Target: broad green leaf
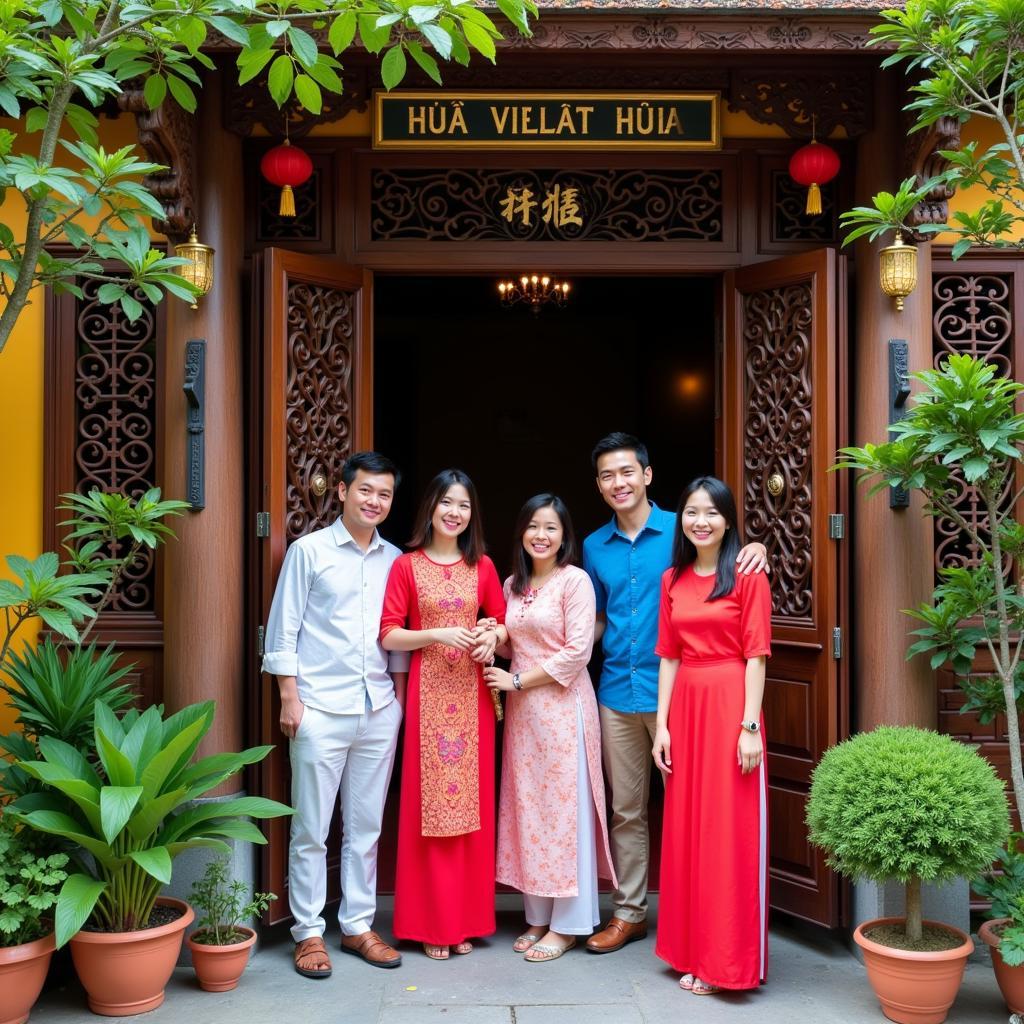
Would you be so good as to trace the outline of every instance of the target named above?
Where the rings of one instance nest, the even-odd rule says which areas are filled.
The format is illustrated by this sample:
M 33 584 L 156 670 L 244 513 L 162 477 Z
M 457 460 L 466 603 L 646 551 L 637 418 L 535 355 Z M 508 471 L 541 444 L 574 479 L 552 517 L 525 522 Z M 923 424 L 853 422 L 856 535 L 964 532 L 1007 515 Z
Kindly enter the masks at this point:
M 303 66 L 307 68 L 315 64 L 318 56 L 316 42 L 309 34 L 294 26 L 288 30 L 288 38 L 298 59 Z
M 167 82 L 172 96 L 179 105 L 188 112 L 193 113 L 197 107 L 197 102 L 195 94 L 191 87 L 184 81 L 175 75 L 168 75 Z
M 425 51 L 418 41 L 410 39 L 406 41 L 406 48 L 417 64 L 436 84 L 441 85 L 442 80 L 437 63 L 431 55 Z
M 298 74 L 295 79 L 295 94 L 302 107 L 314 114 L 319 114 L 322 109 L 322 98 L 320 88 L 312 78 L 305 74 Z
M 154 74 L 146 79 L 143 91 L 144 98 L 149 108 L 153 111 L 160 106 L 166 97 L 167 91 L 167 82 L 165 76 L 158 74 Z
M 172 872 L 172 860 L 167 848 L 160 846 L 154 848 L 132 852 L 127 856 L 155 879 L 165 885 L 170 883 Z
M 292 58 L 281 53 L 272 63 L 268 77 L 268 88 L 275 103 L 280 107 L 287 101 L 291 94 L 294 77 L 294 68 Z
M 100 792 L 100 810 L 103 836 L 111 845 L 124 828 L 139 801 L 143 791 L 141 786 L 124 787 L 116 786 L 105 786 Z
M 472 22 L 464 21 L 462 26 L 467 40 L 478 52 L 489 60 L 493 62 L 496 55 L 495 41 L 489 33 Z
M 56 944 L 58 948 L 66 944 L 82 927 L 92 912 L 96 903 L 107 887 L 107 883 L 99 881 L 82 874 L 76 874 L 68 877 L 63 885 L 58 898 L 55 920 Z
M 452 55 L 454 40 L 450 33 L 440 26 L 433 24 L 426 24 L 420 27 L 423 35 L 443 59 L 447 60 Z
M 354 39 L 357 27 L 357 20 L 355 12 L 350 9 L 338 17 L 332 22 L 328 31 L 328 41 L 335 55 L 339 54 L 348 49 Z
M 381 64 L 381 78 L 385 88 L 389 91 L 400 84 L 406 73 L 407 64 L 402 45 L 398 43 L 386 52 Z

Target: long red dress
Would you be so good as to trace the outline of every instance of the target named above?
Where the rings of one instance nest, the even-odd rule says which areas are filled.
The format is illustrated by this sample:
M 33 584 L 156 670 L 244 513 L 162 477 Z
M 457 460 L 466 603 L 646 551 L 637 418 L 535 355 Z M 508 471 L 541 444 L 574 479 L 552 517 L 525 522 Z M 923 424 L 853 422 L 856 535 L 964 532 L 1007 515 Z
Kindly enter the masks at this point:
M 491 935 L 495 930 L 495 713 L 490 693 L 483 683 L 481 666 L 466 653 L 437 643 L 412 653 L 405 714 L 393 931 L 396 937 L 436 945 L 455 945 L 470 937 Z M 485 556 L 473 567 L 461 561 L 447 566 L 434 562 L 419 550 L 396 559 L 388 580 L 381 622 L 381 637 L 399 626 L 415 630 L 455 626 L 473 627 L 481 614 L 504 621 L 505 605 L 494 564 Z
M 771 623 L 771 590 L 766 574 L 738 575 L 732 594 L 707 603 L 716 577 L 697 575 L 689 566 L 672 585 L 672 569 L 663 576 L 657 655 L 680 660 L 668 714 L 672 773 L 666 779 L 656 954 L 681 973 L 691 973 L 708 984 L 727 989 L 750 989 L 765 981 L 767 973 L 767 795 L 765 762 L 748 775 L 741 774 L 736 755 L 744 707 L 746 659 L 770 655 Z

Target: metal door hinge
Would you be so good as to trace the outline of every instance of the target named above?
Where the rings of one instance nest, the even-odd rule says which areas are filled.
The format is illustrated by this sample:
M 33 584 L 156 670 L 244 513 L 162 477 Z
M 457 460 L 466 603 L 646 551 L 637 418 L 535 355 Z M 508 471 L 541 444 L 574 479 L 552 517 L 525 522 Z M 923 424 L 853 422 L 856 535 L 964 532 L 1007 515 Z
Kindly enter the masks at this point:
M 832 654 L 834 659 L 838 660 L 842 658 L 842 629 L 839 627 L 834 627 L 832 634 Z
M 257 538 L 266 538 L 270 536 L 270 512 L 257 512 L 256 517 L 256 534 Z
M 262 658 L 265 653 L 265 627 L 261 625 L 257 627 L 257 655 Z
M 835 540 L 842 540 L 845 536 L 845 514 L 830 514 L 828 518 L 829 524 L 829 538 Z

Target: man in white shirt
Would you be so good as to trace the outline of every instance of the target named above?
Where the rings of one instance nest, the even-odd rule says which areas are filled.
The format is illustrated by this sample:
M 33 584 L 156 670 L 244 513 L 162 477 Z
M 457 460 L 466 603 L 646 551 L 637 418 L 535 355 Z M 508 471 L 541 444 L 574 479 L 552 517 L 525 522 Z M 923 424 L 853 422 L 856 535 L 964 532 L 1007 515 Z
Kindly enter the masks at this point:
M 343 833 L 341 856 L 341 948 L 380 968 L 400 966 L 402 956 L 371 929 L 376 906 L 377 847 L 402 716 L 409 654 L 383 651 L 378 639 L 386 582 L 399 549 L 381 538 L 377 530 L 390 511 L 400 473 L 390 460 L 376 452 L 359 452 L 345 461 L 338 490 L 344 513 L 331 525 L 293 541 L 284 558 L 269 616 L 263 670 L 277 677 L 281 696 L 280 728 L 290 741 L 293 815 L 289 849 L 289 904 L 294 919 L 295 969 L 305 977 L 326 978 L 333 970 L 324 944 L 326 889 L 326 843 L 332 815 L 340 793 Z

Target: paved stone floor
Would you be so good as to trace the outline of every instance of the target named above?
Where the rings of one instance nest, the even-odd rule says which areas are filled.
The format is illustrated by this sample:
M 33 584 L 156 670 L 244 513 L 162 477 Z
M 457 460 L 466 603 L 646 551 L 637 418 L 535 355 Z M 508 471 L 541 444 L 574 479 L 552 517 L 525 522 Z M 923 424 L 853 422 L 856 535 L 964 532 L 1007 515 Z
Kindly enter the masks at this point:
M 333 954 L 334 976 L 321 982 L 302 979 L 291 968 L 291 944 L 286 934 L 266 940 L 234 993 L 209 994 L 199 991 L 189 968 L 177 969 L 163 1006 L 139 1019 L 151 1024 L 463 1024 L 650 1024 L 680 1021 L 708 1024 L 744 1020 L 761 1024 L 883 1024 L 884 1019 L 863 975 L 863 968 L 840 939 L 813 929 L 781 921 L 772 928 L 769 983 L 756 992 L 701 998 L 679 991 L 676 976 L 654 957 L 652 937 L 614 954 L 595 956 L 578 949 L 550 964 L 527 964 L 509 948 L 521 925 L 517 896 L 499 898 L 499 931 L 469 955 L 444 962 L 429 962 L 415 946 L 405 946 L 403 966 L 396 970 L 373 969 L 349 955 Z M 996 988 L 985 950 L 968 963 L 964 984 L 948 1019 L 953 1024 L 1005 1024 L 1009 1017 Z M 30 1017 L 34 1024 L 83 1024 L 91 1019 L 81 990 L 76 984 L 46 992 Z M 384 935 L 389 935 L 390 907 L 383 906 L 377 924 Z M 338 937 L 335 931 L 327 933 L 332 953 Z

